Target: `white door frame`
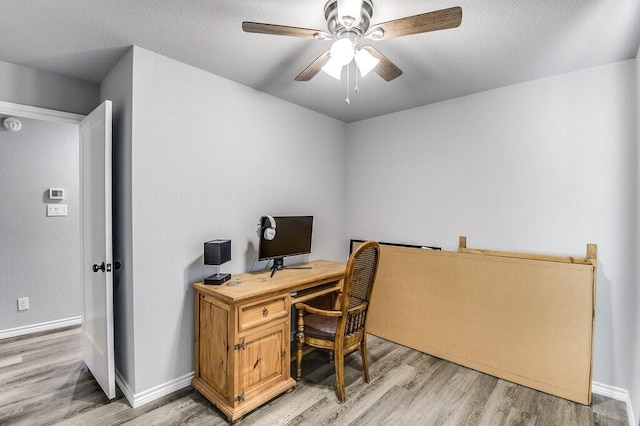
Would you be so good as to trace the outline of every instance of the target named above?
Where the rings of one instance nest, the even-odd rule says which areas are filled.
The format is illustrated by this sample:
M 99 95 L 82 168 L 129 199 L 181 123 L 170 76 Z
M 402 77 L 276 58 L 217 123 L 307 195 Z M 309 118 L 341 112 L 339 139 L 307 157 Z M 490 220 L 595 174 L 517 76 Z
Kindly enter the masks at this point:
M 0 114 L 13 115 L 21 117 L 46 121 L 60 123 L 64 123 L 77 125 L 80 129 L 80 124 L 86 116 L 84 115 L 43 108 L 3 101 L 0 101 Z M 80 254 L 81 258 L 77 260 L 81 263 L 84 259 L 84 252 Z M 80 143 L 80 136 L 77 142 Z M 78 162 L 82 161 L 79 157 Z M 82 310 L 84 313 L 84 306 Z M 83 244 L 79 244 L 83 247 Z M 81 179 L 80 175 L 78 178 Z
M 67 123 L 79 125 L 85 115 L 59 111 L 9 102 L 0 101 L 0 113 L 10 115 L 15 115 L 27 118 L 35 119 L 53 122 Z

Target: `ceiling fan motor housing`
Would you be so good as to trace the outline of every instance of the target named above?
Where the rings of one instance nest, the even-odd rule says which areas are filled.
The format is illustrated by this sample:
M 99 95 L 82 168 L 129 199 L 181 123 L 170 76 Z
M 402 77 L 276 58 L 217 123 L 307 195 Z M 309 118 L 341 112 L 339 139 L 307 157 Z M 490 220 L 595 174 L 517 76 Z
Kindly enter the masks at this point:
M 357 24 L 348 28 L 339 18 L 338 13 L 338 0 L 329 0 L 325 6 L 325 18 L 327 22 L 327 26 L 330 34 L 339 39 L 343 33 L 356 33 L 359 39 L 365 34 L 369 27 L 373 12 L 373 4 L 371 0 L 363 0 L 359 18 L 355 16 Z

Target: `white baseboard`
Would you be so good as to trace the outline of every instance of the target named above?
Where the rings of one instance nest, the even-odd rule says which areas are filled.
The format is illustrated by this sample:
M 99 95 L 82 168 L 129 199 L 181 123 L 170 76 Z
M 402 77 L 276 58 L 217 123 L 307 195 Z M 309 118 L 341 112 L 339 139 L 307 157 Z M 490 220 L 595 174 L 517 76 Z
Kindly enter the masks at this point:
M 49 330 L 71 326 L 80 325 L 81 323 L 81 315 L 76 317 L 73 317 L 57 320 L 36 324 L 3 330 L 0 330 L 0 340 L 16 337 Z
M 596 382 L 592 382 L 592 392 L 602 396 L 605 396 L 617 400 L 626 402 L 627 413 L 629 424 L 635 426 L 636 424 L 631 401 L 630 395 L 628 390 Z
M 194 376 L 194 372 L 188 373 L 180 377 L 137 394 L 133 392 L 127 382 L 122 377 L 118 371 L 116 371 L 116 382 L 125 396 L 132 408 L 137 408 L 178 390 L 189 386 Z
M 134 394 L 126 380 L 121 376 L 120 372 L 116 368 L 115 375 L 115 379 L 116 383 L 131 406 L 134 408 Z

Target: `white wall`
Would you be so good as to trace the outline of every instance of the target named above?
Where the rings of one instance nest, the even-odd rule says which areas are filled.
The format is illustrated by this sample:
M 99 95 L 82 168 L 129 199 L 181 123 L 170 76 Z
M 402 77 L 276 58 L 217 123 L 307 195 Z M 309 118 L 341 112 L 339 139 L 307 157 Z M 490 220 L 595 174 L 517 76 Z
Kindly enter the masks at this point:
M 348 245 L 346 238 L 346 124 L 143 49 L 133 47 L 132 196 L 132 282 L 126 283 L 133 288 L 135 367 L 135 394 L 193 372 L 193 293 L 189 284 L 211 274 L 213 269 L 203 266 L 203 242 L 215 238 L 232 239 L 232 261 L 222 266 L 224 272 L 239 273 L 247 270 L 255 259 L 257 240 L 255 227 L 260 214 L 311 214 L 315 216 L 312 254 L 293 260 L 320 259 L 346 260 Z
M 480 93 L 348 125 L 348 237 L 436 245 L 456 251 L 459 235 L 467 235 L 469 247 L 585 256 L 587 243 L 598 243 L 598 275 L 593 380 L 626 389 L 638 389 L 631 382 L 634 343 L 639 338 L 634 334 L 637 306 L 636 236 L 638 192 L 637 112 L 635 82 L 635 59 Z
M 51 122 L 24 118 L 20 118 L 23 128 L 18 132 L 10 132 L 0 127 L 0 169 L 2 178 L 0 192 L 0 331 L 81 316 L 80 294 L 79 198 L 79 131 L 77 125 Z M 46 217 L 46 204 L 67 204 L 68 217 Z M 61 201 L 48 199 L 48 188 L 64 188 L 66 198 Z M 18 297 L 29 297 L 30 310 L 17 311 Z M 0 122 L 7 115 L 0 115 Z
M 0 100 L 10 102 L 62 111 L 84 114 L 91 112 L 98 104 L 98 85 L 93 83 L 10 63 L 0 61 Z

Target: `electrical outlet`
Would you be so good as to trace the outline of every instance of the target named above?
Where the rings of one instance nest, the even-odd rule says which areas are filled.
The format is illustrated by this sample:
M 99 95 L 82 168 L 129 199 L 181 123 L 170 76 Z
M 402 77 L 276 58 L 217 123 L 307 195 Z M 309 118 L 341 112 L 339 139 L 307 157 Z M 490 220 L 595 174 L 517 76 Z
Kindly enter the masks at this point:
M 19 311 L 28 310 L 29 308 L 29 298 L 27 297 L 21 297 L 23 298 L 18 298 L 18 309 Z

